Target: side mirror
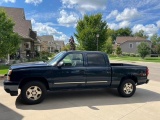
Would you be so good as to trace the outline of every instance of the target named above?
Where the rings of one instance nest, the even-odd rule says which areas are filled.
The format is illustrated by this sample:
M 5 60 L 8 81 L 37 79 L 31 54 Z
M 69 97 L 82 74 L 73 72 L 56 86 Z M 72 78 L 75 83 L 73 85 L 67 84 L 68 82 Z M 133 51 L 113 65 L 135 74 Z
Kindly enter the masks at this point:
M 63 61 L 62 61 L 58 63 L 57 66 L 58 67 L 62 67 L 64 63 Z

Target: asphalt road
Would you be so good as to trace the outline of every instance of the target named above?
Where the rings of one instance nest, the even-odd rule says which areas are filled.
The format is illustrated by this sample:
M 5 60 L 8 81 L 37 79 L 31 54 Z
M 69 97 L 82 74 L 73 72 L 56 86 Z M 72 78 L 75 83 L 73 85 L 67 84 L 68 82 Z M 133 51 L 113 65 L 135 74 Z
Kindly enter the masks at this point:
M 101 89 L 97 90 L 75 91 L 49 92 L 46 97 L 43 103 L 35 105 L 25 105 L 21 103 L 19 97 L 15 96 L 13 97 L 6 93 L 3 89 L 2 80 L 0 80 L 0 120 L 22 120 L 20 119 L 27 120 L 67 120 L 160 120 L 160 83 L 159 81 L 160 73 L 158 72 L 160 68 L 160 64 L 144 63 L 133 63 L 140 65 L 146 65 L 150 68 L 150 73 L 149 78 L 151 79 L 149 83 L 143 85 L 137 86 L 136 92 L 133 97 L 128 98 L 124 98 L 119 96 L 116 89 Z

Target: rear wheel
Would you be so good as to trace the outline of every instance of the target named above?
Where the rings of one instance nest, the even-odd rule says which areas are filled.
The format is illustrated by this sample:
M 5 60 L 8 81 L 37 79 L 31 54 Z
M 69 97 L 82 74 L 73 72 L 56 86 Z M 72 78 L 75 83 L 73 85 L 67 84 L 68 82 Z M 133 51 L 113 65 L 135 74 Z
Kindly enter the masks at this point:
M 134 94 L 136 90 L 136 86 L 134 81 L 130 79 L 125 79 L 127 80 L 122 81 L 119 87 L 118 86 L 118 91 L 121 96 L 126 97 L 130 97 Z
M 26 83 L 21 89 L 21 96 L 22 102 L 26 103 L 27 104 L 37 104 L 43 101 L 46 95 L 46 88 L 44 84 L 40 82 L 36 81 L 31 81 L 33 82 Z

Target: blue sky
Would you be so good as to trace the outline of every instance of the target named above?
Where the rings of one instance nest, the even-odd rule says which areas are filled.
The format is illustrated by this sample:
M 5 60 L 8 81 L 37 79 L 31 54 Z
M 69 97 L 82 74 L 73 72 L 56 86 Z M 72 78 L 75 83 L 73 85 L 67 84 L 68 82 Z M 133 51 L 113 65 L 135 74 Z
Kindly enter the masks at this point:
M 160 34 L 160 7 L 159 0 L 0 0 L 0 6 L 24 8 L 25 12 L 26 18 L 27 19 L 32 21 L 33 30 L 36 30 L 38 33 L 38 35 L 53 35 L 56 41 L 57 40 L 63 40 L 67 42 L 70 36 L 74 35 L 76 24 L 78 20 L 78 19 L 82 18 L 84 14 L 89 14 L 102 13 L 103 15 L 103 20 L 106 20 L 108 25 L 111 29 L 117 29 L 121 28 L 130 27 L 134 33 L 140 30 L 144 30 L 146 34 L 150 36 L 156 33 Z

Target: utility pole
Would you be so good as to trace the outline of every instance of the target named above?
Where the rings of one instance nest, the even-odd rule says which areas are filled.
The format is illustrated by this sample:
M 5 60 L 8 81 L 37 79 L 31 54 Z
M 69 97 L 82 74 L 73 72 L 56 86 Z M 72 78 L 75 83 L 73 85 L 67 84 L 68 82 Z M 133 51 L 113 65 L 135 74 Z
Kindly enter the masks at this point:
M 97 39 L 97 52 L 98 50 L 98 42 L 99 34 L 96 35 Z

